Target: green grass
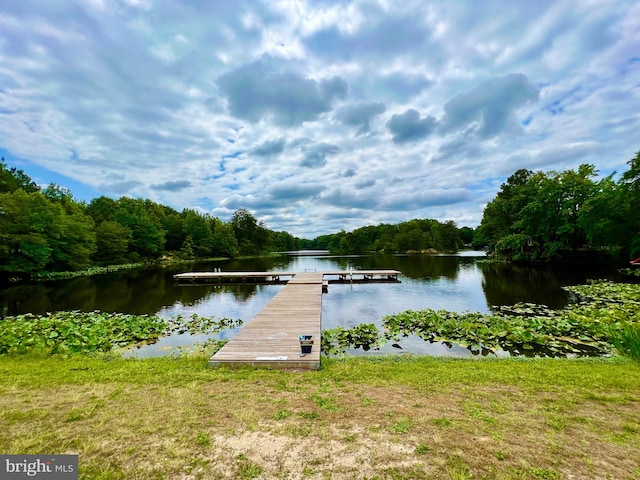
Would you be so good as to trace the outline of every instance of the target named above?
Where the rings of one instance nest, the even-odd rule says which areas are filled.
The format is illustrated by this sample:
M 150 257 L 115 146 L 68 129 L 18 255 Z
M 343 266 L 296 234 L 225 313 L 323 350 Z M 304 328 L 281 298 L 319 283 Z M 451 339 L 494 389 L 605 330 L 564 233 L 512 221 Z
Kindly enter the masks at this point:
M 0 356 L 0 451 L 7 453 L 78 453 L 81 478 L 103 479 L 154 478 L 325 478 L 564 479 L 573 474 L 578 478 L 635 478 L 640 453 L 640 364 L 624 358 L 592 359 L 460 359 L 405 356 L 338 359 L 323 359 L 320 372 L 290 372 L 244 369 L 209 369 L 206 357 L 123 359 L 114 355 L 96 355 Z

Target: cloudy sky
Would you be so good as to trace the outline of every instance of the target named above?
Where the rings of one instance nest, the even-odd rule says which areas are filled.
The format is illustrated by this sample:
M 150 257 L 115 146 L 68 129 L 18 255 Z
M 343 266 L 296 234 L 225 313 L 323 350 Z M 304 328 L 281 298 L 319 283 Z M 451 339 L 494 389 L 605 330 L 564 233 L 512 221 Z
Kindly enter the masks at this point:
M 585 163 L 594 163 L 601 173 L 622 172 L 640 146 L 640 1 L 621 0 L 451 1 L 400 0 L 358 1 L 87 0 L 83 1 L 0 0 L 0 152 L 10 165 L 21 168 L 41 184 L 53 182 L 71 189 L 78 200 L 89 200 L 100 195 L 149 198 L 180 210 L 191 207 L 227 220 L 237 208 L 247 208 L 270 228 L 307 238 L 377 223 L 395 223 L 415 218 L 453 220 L 460 226 L 477 226 L 484 207 L 516 169 L 563 170 Z

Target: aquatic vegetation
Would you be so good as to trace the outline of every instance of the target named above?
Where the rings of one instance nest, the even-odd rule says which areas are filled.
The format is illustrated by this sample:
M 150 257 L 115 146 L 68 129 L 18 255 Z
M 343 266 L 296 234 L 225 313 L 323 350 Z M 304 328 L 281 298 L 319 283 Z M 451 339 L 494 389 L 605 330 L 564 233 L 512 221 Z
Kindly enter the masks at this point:
M 606 304 L 615 303 L 630 303 L 640 305 L 640 284 L 632 283 L 616 283 L 605 280 L 593 280 L 584 285 L 562 287 L 576 296 L 578 302 L 590 302 L 599 301 Z
M 507 351 L 514 355 L 541 356 L 594 356 L 611 354 L 616 350 L 633 358 L 640 358 L 640 284 L 618 284 L 610 282 L 593 282 L 587 285 L 566 287 L 575 297 L 575 302 L 565 309 L 554 310 L 542 305 L 525 303 L 499 307 L 489 314 L 428 309 L 417 311 L 410 310 L 384 317 L 382 324 L 384 330 L 380 333 L 374 325 L 360 325 L 351 329 L 339 328 L 323 332 L 323 354 L 330 355 L 344 354 L 349 347 L 378 348 L 390 340 L 399 341 L 401 337 L 415 335 L 429 342 L 455 343 L 470 350 L 474 354 L 502 350 Z
M 38 273 L 33 275 L 33 279 L 40 281 L 54 280 L 69 279 L 84 276 L 90 276 L 115 272 L 120 270 L 129 269 L 141 268 L 145 263 L 130 263 L 128 264 L 120 264 L 101 267 L 102 266 L 93 266 L 83 270 L 73 271 Z
M 146 343 L 154 343 L 161 337 L 172 334 L 191 333 L 214 334 L 226 329 L 235 328 L 241 324 L 241 320 L 223 318 L 219 319 L 194 315 L 188 318 L 178 316 L 167 320 L 156 315 L 135 315 L 118 313 L 65 311 L 41 315 L 27 314 L 10 317 L 0 320 L 0 354 L 46 353 L 44 354 L 67 353 L 109 352 L 115 348 L 126 347 Z
M 361 324 L 351 328 L 340 327 L 324 330 L 321 337 L 322 352 L 326 355 L 344 355 L 349 347 L 360 348 L 366 351 L 373 349 L 378 349 L 386 343 L 386 339 L 381 335 L 377 327 L 372 324 Z

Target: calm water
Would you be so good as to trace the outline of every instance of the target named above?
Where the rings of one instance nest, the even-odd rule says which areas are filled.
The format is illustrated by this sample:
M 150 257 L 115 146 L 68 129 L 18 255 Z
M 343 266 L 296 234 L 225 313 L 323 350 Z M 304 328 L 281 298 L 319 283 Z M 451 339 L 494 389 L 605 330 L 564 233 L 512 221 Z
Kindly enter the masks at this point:
M 188 271 L 204 271 L 219 268 L 226 271 L 253 271 L 284 270 L 293 272 L 360 269 L 395 269 L 401 271 L 400 283 L 330 284 L 328 293 L 323 296 L 323 328 L 348 327 L 363 323 L 373 323 L 379 326 L 383 316 L 409 309 L 415 310 L 424 308 L 488 312 L 492 306 L 529 302 L 560 308 L 568 303 L 568 295 L 560 288 L 564 285 L 579 284 L 590 278 L 614 278 L 612 272 L 593 269 L 555 269 L 543 267 L 526 267 L 484 262 L 481 252 L 464 252 L 454 256 L 394 255 L 354 256 L 286 256 L 258 259 L 225 261 L 203 264 L 147 268 L 85 278 L 11 286 L 0 290 L 0 310 L 3 316 L 61 310 L 101 311 L 159 315 L 167 318 L 179 314 L 239 318 L 247 321 L 260 311 L 283 286 L 279 285 L 195 286 L 178 286 L 171 275 Z M 470 352 L 464 348 L 427 343 L 416 337 L 401 341 L 402 350 L 387 346 L 380 352 L 387 353 L 401 351 L 433 355 L 469 356 Z M 165 338 L 154 345 L 135 350 L 134 354 L 145 356 L 171 353 L 178 346 L 186 347 L 205 340 L 205 336 L 178 335 Z M 222 333 L 222 338 L 231 338 L 235 331 Z M 360 349 L 350 353 L 365 354 Z

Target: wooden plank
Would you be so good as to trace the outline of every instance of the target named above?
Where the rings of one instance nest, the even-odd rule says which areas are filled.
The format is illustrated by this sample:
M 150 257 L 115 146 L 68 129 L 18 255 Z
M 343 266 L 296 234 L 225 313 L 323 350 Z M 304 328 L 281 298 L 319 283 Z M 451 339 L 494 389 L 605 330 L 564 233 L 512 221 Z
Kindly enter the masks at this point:
M 210 366 L 227 366 L 231 367 L 248 366 L 277 369 L 318 369 L 320 364 L 322 286 L 323 273 L 297 273 L 274 298 L 222 348 L 210 359 Z M 314 335 L 314 343 L 311 353 L 301 356 L 299 335 Z

